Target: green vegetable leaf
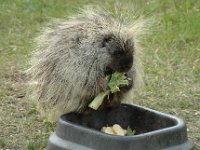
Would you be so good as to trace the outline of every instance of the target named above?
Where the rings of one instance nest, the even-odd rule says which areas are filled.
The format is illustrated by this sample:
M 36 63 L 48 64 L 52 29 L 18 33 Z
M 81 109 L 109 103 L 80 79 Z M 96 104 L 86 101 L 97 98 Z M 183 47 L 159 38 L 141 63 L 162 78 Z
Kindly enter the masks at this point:
M 111 78 L 111 75 L 106 75 L 105 79 L 109 82 Z
M 127 86 L 128 84 L 128 80 L 126 76 L 125 77 L 125 73 L 114 72 L 116 73 L 112 74 L 110 81 L 109 80 L 108 85 L 112 94 L 113 93 L 120 91 L 120 87 Z
M 127 129 L 127 131 L 126 135 L 129 136 L 133 135 L 137 132 L 136 131 L 131 129 L 129 126 Z
M 125 73 L 122 73 L 116 72 L 111 75 L 107 75 L 105 78 L 108 82 L 109 91 L 108 89 L 106 92 L 102 92 L 98 94 L 95 98 L 89 105 L 89 107 L 93 108 L 93 109 L 97 110 L 102 103 L 105 97 L 105 96 L 109 96 L 110 92 L 111 93 L 119 92 L 120 91 L 120 87 L 127 86 L 128 84 L 128 80 L 129 80 L 125 75 Z

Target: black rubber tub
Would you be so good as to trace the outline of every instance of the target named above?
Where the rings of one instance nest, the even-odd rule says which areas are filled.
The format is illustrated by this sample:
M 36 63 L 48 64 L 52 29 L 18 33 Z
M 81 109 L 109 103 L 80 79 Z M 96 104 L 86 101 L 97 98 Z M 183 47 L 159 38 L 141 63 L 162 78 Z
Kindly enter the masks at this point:
M 157 150 L 161 149 L 166 150 L 193 150 L 194 146 L 191 141 L 188 140 L 187 135 L 187 130 L 185 123 L 180 119 L 171 115 L 166 114 L 146 108 L 135 105 L 122 104 L 118 107 L 110 108 L 100 111 L 96 111 L 91 113 L 82 115 L 73 113 L 65 114 L 61 116 L 58 122 L 56 130 L 50 137 L 48 143 L 47 150 L 93 150 L 91 149 L 100 150 Z M 123 136 L 111 135 L 103 133 L 99 130 L 104 126 L 110 126 L 117 123 L 126 129 L 128 127 L 136 130 L 136 134 L 132 136 Z

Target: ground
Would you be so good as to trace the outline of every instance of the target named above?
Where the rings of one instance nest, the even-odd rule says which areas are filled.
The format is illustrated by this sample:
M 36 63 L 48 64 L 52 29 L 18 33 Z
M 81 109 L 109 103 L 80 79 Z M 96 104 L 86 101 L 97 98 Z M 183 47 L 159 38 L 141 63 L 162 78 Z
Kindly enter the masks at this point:
M 181 1 L 177 0 L 153 0 L 149 1 L 145 0 L 127 0 L 122 3 L 121 11 L 128 11 L 130 20 L 136 14 L 142 15 L 145 18 L 150 18 L 154 20 L 154 24 L 151 28 L 151 34 L 142 40 L 141 44 L 144 48 L 144 56 L 143 60 L 145 76 L 144 75 L 145 87 L 135 98 L 135 103 L 178 116 L 186 122 L 188 129 L 188 136 L 196 145 L 197 149 L 200 149 L 200 55 L 200 0 L 194 0 Z M 88 4 L 97 4 L 100 6 L 104 6 L 110 10 L 114 10 L 114 5 L 120 5 L 113 0 L 97 2 L 90 0 L 83 1 L 79 0 L 58 1 L 54 0 L 0 0 L 0 94 L 0 150 L 34 150 L 45 149 L 48 137 L 54 129 L 54 124 L 48 122 L 42 119 L 36 109 L 35 104 L 30 101 L 29 96 L 26 91 L 26 80 L 24 72 L 28 67 L 28 61 L 33 48 L 32 43 L 33 39 L 39 32 L 41 27 L 52 18 L 63 18 L 71 14 L 77 13 L 77 9 Z

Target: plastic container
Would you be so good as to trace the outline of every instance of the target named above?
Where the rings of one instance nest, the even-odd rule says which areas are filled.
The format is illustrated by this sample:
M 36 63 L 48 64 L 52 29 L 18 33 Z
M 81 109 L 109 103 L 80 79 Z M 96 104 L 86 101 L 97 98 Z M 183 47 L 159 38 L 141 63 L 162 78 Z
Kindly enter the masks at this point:
M 174 116 L 166 114 L 153 110 L 135 105 L 131 105 L 123 104 L 118 107 L 110 108 L 100 111 L 96 111 L 91 113 L 82 115 L 73 113 L 65 114 L 61 116 L 59 120 L 57 125 L 56 132 L 50 136 L 47 149 L 50 150 L 93 150 L 91 149 L 100 150 L 157 150 L 161 149 L 166 150 L 193 150 L 194 146 L 192 142 L 188 140 L 187 135 L 187 130 L 185 123 L 180 119 Z M 129 127 L 136 130 L 136 134 L 132 136 L 123 136 L 111 135 L 103 133 L 99 130 L 104 126 L 110 126 L 117 123 L 126 129 L 129 125 Z

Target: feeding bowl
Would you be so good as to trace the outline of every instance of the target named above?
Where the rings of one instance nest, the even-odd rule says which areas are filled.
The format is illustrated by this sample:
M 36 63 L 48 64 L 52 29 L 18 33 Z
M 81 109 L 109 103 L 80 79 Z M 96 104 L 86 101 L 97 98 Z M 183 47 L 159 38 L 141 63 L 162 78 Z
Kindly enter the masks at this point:
M 95 111 L 91 113 L 87 114 L 82 114 L 70 113 L 62 115 L 59 120 L 56 129 L 55 133 L 52 134 L 49 139 L 47 149 L 50 150 L 161 150 L 193 150 L 194 146 L 192 142 L 187 138 L 187 129 L 185 123 L 180 119 L 174 116 L 160 112 L 136 105 L 123 104 L 117 107 L 109 108 L 99 111 Z M 131 136 L 125 136 L 111 135 L 104 133 L 100 131 L 103 126 L 111 126 L 114 124 L 118 124 L 125 129 L 129 128 L 136 130 L 136 134 Z

